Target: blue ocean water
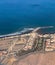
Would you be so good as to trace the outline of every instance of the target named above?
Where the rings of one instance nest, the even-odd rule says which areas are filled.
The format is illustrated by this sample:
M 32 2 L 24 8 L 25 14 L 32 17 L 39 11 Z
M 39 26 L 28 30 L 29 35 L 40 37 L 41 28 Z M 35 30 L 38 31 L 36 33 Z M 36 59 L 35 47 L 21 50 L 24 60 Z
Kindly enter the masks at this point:
M 29 27 L 27 28 L 31 27 L 32 29 L 32 27 L 47 26 L 55 26 L 55 0 L 0 0 L 0 34 L 7 34 L 15 32 L 20 30 L 24 28 L 26 28 Z

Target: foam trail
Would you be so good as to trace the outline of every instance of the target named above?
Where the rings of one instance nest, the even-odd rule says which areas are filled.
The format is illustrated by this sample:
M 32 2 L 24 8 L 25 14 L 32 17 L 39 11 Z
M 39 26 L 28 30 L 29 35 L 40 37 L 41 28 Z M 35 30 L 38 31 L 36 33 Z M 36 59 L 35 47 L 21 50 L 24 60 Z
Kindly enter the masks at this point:
M 14 33 L 4 35 L 0 35 L 0 39 L 2 37 L 11 36 L 15 35 L 19 35 L 25 32 L 30 30 L 34 30 L 34 28 L 24 28 L 22 31 Z
M 23 33 L 27 31 L 34 30 L 34 28 L 25 28 L 20 32 Z
M 25 29 L 19 32 L 9 34 L 5 35 L 0 35 L 0 39 L 2 37 L 11 36 L 18 35 L 30 30 L 32 30 L 32 32 L 38 31 L 38 30 L 46 28 L 53 28 L 55 26 L 45 26 L 47 27 L 43 27 L 31 28 L 23 28 Z

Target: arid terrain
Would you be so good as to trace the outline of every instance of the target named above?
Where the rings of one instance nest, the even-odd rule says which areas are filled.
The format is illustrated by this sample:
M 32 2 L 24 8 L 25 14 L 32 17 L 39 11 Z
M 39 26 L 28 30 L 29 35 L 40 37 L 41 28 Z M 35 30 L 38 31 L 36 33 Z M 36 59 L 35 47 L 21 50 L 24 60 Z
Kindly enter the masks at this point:
M 35 53 L 37 52 L 33 53 L 27 56 L 22 59 L 20 59 L 17 63 L 17 65 L 55 65 L 55 52 L 51 52 L 43 53 Z
M 5 36 L 0 38 L 0 63 L 4 65 L 55 65 L 55 33 L 53 34 L 41 34 L 37 33 L 37 29 L 38 30 L 41 28 L 37 28 L 32 31 L 33 32 L 26 34 L 28 33 L 19 35 Z

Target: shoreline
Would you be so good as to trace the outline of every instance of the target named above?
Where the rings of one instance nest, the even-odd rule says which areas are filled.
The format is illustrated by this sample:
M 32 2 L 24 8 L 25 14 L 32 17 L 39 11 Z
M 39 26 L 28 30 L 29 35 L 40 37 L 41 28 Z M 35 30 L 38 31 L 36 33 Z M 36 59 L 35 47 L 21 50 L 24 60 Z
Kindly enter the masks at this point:
M 27 33 L 29 31 L 34 30 L 34 28 L 24 28 L 24 29 L 18 32 L 16 32 L 8 34 L 0 35 L 0 38 L 11 36 L 21 35 L 25 33 L 26 32 Z M 38 28 L 38 27 L 37 26 L 37 28 Z
M 36 29 L 38 30 L 45 29 L 46 28 L 46 29 L 50 28 L 54 28 L 54 26 L 45 26 L 47 27 L 42 27 L 32 28 L 25 28 L 19 32 L 9 33 L 11 34 L 0 35 L 0 38 L 12 36 L 21 35 L 25 33 L 26 32 L 27 34 L 28 31 L 32 31 Z

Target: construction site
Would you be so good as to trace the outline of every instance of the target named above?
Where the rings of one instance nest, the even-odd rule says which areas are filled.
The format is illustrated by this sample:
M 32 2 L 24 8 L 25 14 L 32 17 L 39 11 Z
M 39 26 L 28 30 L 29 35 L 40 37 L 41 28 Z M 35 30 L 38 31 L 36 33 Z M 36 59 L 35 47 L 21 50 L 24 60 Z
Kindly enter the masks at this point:
M 55 53 L 54 50 L 55 52 L 55 33 L 53 34 L 46 34 L 48 33 L 44 34 L 40 34 L 36 32 L 39 30 L 45 28 L 52 28 L 52 26 L 48 26 L 50 27 L 40 27 L 36 28 L 32 31 L 29 33 L 22 34 L 18 35 L 19 34 L 15 35 L 7 36 L 0 37 L 0 63 L 1 65 L 37 65 L 41 65 L 41 62 L 42 64 L 43 65 L 49 65 L 51 64 L 47 64 L 42 63 L 44 61 L 43 60 L 42 57 L 45 57 L 43 58 L 48 57 L 44 55 L 46 55 L 52 56 L 51 55 L 55 56 L 51 53 Z M 23 64 L 25 63 L 22 64 L 22 62 L 21 60 L 21 63 L 19 64 L 20 58 L 22 60 L 22 58 L 24 59 L 25 58 L 26 58 L 25 62 L 28 62 L 28 60 L 26 59 L 30 58 L 28 59 L 33 61 L 29 61 L 31 62 L 31 64 Z M 32 60 L 31 58 L 33 57 L 35 59 Z M 52 64 L 50 65 L 55 65 L 53 63 L 54 63 L 53 61 Z M 36 62 L 38 61 L 40 64 L 38 64 Z M 36 55 L 33 54 L 34 52 L 35 54 Z M 40 60 L 42 59 L 42 62 Z M 45 58 L 45 60 L 44 63 L 46 60 Z M 33 64 L 34 61 L 35 63 Z M 47 54 L 45 53 L 49 53 Z M 39 61 L 38 59 L 39 57 Z M 32 54 L 34 55 L 31 55 Z M 50 53 L 50 55 L 49 54 Z

